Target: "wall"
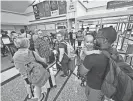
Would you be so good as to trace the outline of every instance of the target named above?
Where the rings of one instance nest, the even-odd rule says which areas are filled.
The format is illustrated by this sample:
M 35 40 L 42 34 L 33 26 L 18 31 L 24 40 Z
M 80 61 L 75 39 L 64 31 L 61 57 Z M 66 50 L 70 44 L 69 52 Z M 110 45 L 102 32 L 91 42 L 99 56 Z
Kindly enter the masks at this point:
M 11 12 L 1 10 L 1 24 L 8 25 L 27 25 L 28 24 L 28 20 L 26 16 L 20 14 L 16 14 Z
M 16 32 L 19 33 L 20 33 L 20 29 L 24 29 L 24 26 L 18 25 L 16 26 L 14 26 Z
M 28 21 L 36 20 L 35 19 L 34 12 L 33 11 L 33 7 L 31 6 L 29 7 L 28 7 L 24 13 L 27 17 Z
M 77 6 L 75 7 L 79 10 L 77 10 L 77 14 L 76 17 L 85 15 L 86 13 L 86 9 L 78 2 L 77 1 Z
M 1 29 L 6 30 L 14 31 L 15 29 L 16 28 L 12 25 L 1 25 Z
M 24 29 L 24 26 L 22 25 L 1 25 L 1 29 L 8 31 L 8 30 L 11 31 L 16 31 L 18 34 L 20 31 L 20 29 Z

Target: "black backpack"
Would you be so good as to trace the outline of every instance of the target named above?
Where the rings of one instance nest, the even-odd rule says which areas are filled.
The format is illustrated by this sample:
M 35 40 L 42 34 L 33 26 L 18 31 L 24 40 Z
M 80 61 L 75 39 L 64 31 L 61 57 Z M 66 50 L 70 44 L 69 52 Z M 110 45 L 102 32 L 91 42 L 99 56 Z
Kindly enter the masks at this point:
M 51 55 L 49 57 L 49 62 L 48 63 L 50 64 L 54 62 L 55 60 L 55 56 L 53 51 L 51 49 Z

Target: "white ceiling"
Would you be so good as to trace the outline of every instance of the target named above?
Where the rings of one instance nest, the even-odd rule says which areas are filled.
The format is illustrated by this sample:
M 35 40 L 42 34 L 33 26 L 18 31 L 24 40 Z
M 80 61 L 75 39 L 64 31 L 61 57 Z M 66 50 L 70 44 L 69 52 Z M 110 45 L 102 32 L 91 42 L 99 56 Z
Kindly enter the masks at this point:
M 1 9 L 4 10 L 15 12 L 22 13 L 24 13 L 30 4 L 33 4 L 31 3 L 35 0 L 22 0 L 24 1 L 20 0 L 16 1 L 18 0 L 14 1 L 16 0 L 12 1 L 7 0 L 9 1 L 2 0 L 1 3 Z

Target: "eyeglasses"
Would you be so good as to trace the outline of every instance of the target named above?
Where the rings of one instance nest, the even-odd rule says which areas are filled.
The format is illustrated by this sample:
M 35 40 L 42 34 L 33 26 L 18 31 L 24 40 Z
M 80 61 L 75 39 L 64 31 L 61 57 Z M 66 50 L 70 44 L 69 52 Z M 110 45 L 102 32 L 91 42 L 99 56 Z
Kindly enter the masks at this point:
M 99 38 L 106 39 L 102 34 L 98 34 L 97 33 L 96 38 Z
M 97 34 L 96 37 L 96 39 L 104 39 L 105 42 L 109 40 L 106 38 L 101 34 Z

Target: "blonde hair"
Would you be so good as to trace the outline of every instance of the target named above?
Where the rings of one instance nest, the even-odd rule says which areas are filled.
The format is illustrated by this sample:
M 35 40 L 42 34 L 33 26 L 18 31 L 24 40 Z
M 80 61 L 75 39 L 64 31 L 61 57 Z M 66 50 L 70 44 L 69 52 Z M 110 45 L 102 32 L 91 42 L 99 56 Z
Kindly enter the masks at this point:
M 19 38 L 15 40 L 14 43 L 17 48 L 29 48 L 29 45 L 30 43 L 28 38 Z

